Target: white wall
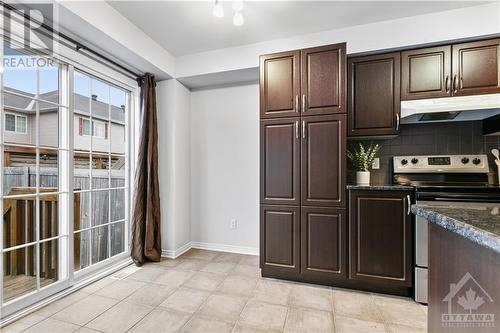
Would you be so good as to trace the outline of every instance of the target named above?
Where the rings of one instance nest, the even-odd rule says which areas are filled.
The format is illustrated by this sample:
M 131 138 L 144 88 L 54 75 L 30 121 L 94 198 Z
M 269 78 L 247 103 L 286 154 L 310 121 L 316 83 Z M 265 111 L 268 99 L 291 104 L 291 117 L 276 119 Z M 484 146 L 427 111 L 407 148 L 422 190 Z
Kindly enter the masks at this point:
M 174 79 L 158 82 L 157 87 L 158 136 L 160 194 L 162 222 L 162 248 L 165 255 L 175 256 L 177 251 L 190 242 L 190 162 L 190 91 Z
M 258 180 L 259 172 L 259 113 L 258 83 L 247 85 L 196 91 L 191 92 L 191 236 L 195 246 L 210 247 L 258 254 L 259 188 Z M 230 222 L 233 218 L 238 220 L 238 229 L 230 229 Z

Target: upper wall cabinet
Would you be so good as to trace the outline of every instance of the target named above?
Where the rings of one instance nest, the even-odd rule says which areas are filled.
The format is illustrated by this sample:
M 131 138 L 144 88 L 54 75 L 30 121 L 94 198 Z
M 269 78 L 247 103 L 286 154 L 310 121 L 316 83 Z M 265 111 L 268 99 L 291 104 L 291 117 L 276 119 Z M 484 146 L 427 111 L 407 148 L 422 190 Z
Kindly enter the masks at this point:
M 401 79 L 402 84 L 401 91 L 401 99 L 406 100 L 430 98 L 451 96 L 451 46 L 440 47 L 421 49 L 402 52 L 401 57 L 401 68 L 402 66 Z
M 348 58 L 348 136 L 392 135 L 399 133 L 400 101 L 400 53 L 392 53 L 379 55 Z
M 260 56 L 260 102 L 261 118 L 294 117 L 302 114 L 311 115 L 321 115 L 339 113 L 345 113 L 346 105 L 345 95 L 346 49 L 345 43 L 331 45 L 281 53 Z
M 301 101 L 301 110 L 308 115 L 341 113 L 345 113 L 346 106 L 345 99 L 346 45 L 345 43 L 331 45 L 301 50 L 301 68 L 302 66 L 301 87 L 302 94 Z
M 402 86 L 401 91 L 401 99 L 406 100 L 482 94 L 500 92 L 500 39 L 494 39 L 485 41 L 473 42 L 407 51 L 401 53 L 401 66 L 402 70 L 401 77 Z
M 260 57 L 260 106 L 261 118 L 272 118 L 298 116 L 300 105 L 300 50 L 285 52 L 269 55 L 264 55 Z
M 453 65 L 453 95 L 459 96 L 468 95 L 492 93 L 496 93 L 500 92 L 500 39 L 493 39 L 484 41 L 465 43 L 452 46 L 453 57 L 452 61 Z

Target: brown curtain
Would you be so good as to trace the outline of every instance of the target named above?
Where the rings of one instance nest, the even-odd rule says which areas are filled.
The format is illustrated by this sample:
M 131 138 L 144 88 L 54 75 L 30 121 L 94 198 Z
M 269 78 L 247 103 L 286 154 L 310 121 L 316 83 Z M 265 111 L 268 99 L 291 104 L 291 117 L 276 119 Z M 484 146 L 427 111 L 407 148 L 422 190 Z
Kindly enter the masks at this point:
M 161 253 L 161 223 L 159 190 L 158 173 L 157 124 L 156 95 L 155 89 L 156 85 L 154 76 L 149 73 L 138 79 L 141 90 L 140 139 L 135 177 L 132 228 L 132 243 L 131 256 L 136 265 L 140 266 L 147 261 L 160 261 Z

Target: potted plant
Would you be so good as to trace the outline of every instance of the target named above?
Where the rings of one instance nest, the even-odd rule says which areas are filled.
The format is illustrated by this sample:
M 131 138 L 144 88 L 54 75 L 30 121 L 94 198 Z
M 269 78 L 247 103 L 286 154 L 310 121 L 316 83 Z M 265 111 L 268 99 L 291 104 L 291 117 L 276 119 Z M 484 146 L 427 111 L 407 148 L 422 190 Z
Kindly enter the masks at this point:
M 357 185 L 370 185 L 370 170 L 373 162 L 375 158 L 380 149 L 380 144 L 370 144 L 367 149 L 362 143 L 359 143 L 358 149 L 353 148 L 353 149 L 347 151 L 347 156 L 353 165 L 356 170 L 356 181 Z

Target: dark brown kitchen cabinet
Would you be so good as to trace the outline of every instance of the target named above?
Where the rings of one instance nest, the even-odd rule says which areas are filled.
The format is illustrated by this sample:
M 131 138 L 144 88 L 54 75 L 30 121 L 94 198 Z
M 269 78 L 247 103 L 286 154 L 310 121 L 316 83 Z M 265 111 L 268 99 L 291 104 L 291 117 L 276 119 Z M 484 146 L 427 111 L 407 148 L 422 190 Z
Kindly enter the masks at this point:
M 279 119 L 273 119 L 261 120 L 260 125 L 260 200 L 262 204 L 275 204 L 300 205 L 300 118 L 281 118 Z
M 496 93 L 500 92 L 500 39 L 489 40 L 452 45 L 452 49 L 453 57 L 452 61 L 453 71 L 453 81 L 452 83 L 453 95 L 457 96 L 468 95 L 492 93 Z
M 412 285 L 412 241 L 413 237 L 412 218 L 409 212 L 411 199 L 411 191 L 373 191 L 351 190 L 349 201 L 350 267 L 349 279 L 376 284 L 383 284 L 387 286 L 395 286 L 408 287 Z
M 346 128 L 346 118 L 345 114 L 334 115 L 303 117 L 302 120 L 301 163 L 302 197 L 301 204 L 304 206 L 332 206 L 341 207 L 345 205 L 345 198 Z
M 400 53 L 390 53 L 379 55 L 348 58 L 348 136 L 394 135 L 399 133 L 400 109 Z
M 301 214 L 301 271 L 303 275 L 316 277 L 327 281 L 333 279 L 345 279 L 347 276 L 347 226 L 345 209 L 317 207 L 302 207 Z
M 280 273 L 285 274 L 294 273 L 298 274 L 300 270 L 300 207 L 261 205 L 260 212 L 260 265 L 263 270 L 268 269 L 275 273 Z
M 401 100 L 421 99 L 451 96 L 451 86 L 452 82 L 451 67 L 451 45 L 407 51 L 401 53 Z
M 345 89 L 346 57 L 346 43 L 341 43 L 332 45 L 318 47 L 301 50 L 301 65 L 302 71 L 301 78 L 302 82 L 301 87 L 302 94 L 301 99 L 301 107 L 302 113 L 309 115 L 321 114 L 346 113 Z
M 269 55 L 264 55 L 260 57 L 260 114 L 261 118 L 291 117 L 299 115 L 300 101 L 300 51 L 297 50 Z

